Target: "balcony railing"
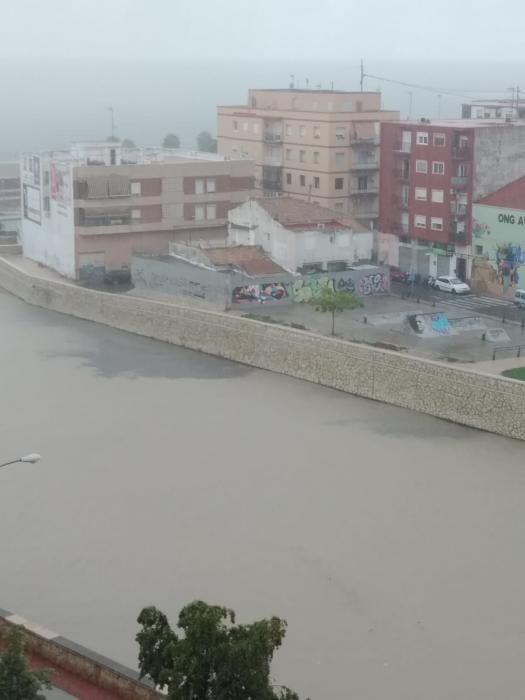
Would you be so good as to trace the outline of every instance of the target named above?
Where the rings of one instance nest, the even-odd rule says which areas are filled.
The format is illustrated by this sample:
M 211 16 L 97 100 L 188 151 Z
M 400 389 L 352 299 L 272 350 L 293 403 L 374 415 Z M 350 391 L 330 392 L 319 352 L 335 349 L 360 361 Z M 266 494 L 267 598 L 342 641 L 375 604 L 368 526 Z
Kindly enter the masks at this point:
M 268 179 L 263 177 L 262 182 L 262 186 L 264 190 L 272 192 L 282 192 L 282 182 Z
M 355 171 L 360 171 L 375 170 L 379 168 L 379 162 L 375 160 L 371 160 L 366 162 L 353 162 L 350 167 L 350 170 Z
M 452 154 L 454 158 L 459 159 L 470 159 L 471 155 L 471 150 L 469 146 L 461 146 L 457 145 L 452 147 Z
M 467 187 L 468 183 L 468 178 L 465 176 L 454 176 L 451 178 L 451 182 L 452 186 L 458 189 L 464 189 Z
M 371 195 L 377 195 L 378 193 L 378 187 L 372 186 L 371 187 L 363 188 L 351 188 L 350 192 L 352 196 Z
M 282 141 L 282 135 L 277 133 L 271 132 L 264 132 L 263 135 L 263 141 L 267 143 L 281 143 Z
M 467 213 L 467 204 L 462 204 L 452 203 L 450 209 L 451 215 L 458 219 L 462 219 L 466 217 Z
M 379 145 L 380 141 L 379 136 L 369 136 L 365 137 L 361 136 L 355 136 L 357 137 L 352 137 L 350 142 L 352 147 L 353 146 L 357 147 L 362 146 L 372 146 Z

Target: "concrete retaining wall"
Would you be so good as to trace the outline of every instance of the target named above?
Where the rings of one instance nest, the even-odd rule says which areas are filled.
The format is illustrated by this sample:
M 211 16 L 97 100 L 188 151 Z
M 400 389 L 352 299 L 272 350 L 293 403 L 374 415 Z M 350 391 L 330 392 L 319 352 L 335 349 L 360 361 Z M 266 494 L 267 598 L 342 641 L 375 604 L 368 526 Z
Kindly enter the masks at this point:
M 173 305 L 151 300 L 106 293 L 77 287 L 64 282 L 54 281 L 29 275 L 18 268 L 8 259 L 0 259 L 0 286 L 30 303 L 134 333 L 314 382 L 353 394 L 408 408 L 459 423 L 516 438 L 525 439 L 525 383 L 480 373 L 387 351 L 216 312 Z

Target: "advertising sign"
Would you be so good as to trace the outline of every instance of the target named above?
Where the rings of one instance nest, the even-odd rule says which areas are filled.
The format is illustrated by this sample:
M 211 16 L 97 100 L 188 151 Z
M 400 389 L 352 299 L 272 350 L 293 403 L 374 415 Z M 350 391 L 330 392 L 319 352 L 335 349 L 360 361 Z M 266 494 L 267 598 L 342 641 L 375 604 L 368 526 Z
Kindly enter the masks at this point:
M 60 204 L 64 207 L 68 207 L 70 205 L 71 195 L 71 186 L 69 166 L 53 162 L 50 163 L 50 194 L 52 199 Z
M 40 189 L 31 185 L 23 184 L 23 214 L 25 218 L 40 225 L 41 223 L 41 208 Z

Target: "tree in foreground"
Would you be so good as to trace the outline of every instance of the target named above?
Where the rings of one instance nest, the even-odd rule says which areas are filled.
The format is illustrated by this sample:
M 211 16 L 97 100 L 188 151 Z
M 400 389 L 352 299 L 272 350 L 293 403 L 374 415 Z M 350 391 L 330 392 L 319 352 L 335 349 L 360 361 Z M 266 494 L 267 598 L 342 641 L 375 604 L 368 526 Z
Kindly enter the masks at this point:
M 175 133 L 170 133 L 165 136 L 162 145 L 163 148 L 175 149 L 180 147 L 180 139 Z
M 201 131 L 196 138 L 197 142 L 198 150 L 202 152 L 217 153 L 217 140 L 207 131 Z
M 318 311 L 331 313 L 332 319 L 331 335 L 335 336 L 335 316 L 336 312 L 341 312 L 345 310 L 350 310 L 362 307 L 363 303 L 355 294 L 344 291 L 336 291 L 329 287 L 324 287 L 319 295 L 309 300 L 308 303 L 313 306 Z
M 297 694 L 285 686 L 272 686 L 270 679 L 270 666 L 275 650 L 281 646 L 286 632 L 286 622 L 276 617 L 265 619 L 246 625 L 235 624 L 235 612 L 224 607 L 209 605 L 201 601 L 196 601 L 182 608 L 178 620 L 178 632 L 171 628 L 165 615 L 155 607 L 147 607 L 142 610 L 137 621 L 142 627 L 136 637 L 139 647 L 139 665 L 141 677 L 148 676 L 158 687 L 167 688 L 169 700 L 299 700 Z
M 34 671 L 30 669 L 24 654 L 24 641 L 23 632 L 19 627 L 15 627 L 8 636 L 6 649 L 0 653 L 0 699 L 5 700 L 46 700 L 42 690 L 50 688 L 49 673 L 45 671 Z

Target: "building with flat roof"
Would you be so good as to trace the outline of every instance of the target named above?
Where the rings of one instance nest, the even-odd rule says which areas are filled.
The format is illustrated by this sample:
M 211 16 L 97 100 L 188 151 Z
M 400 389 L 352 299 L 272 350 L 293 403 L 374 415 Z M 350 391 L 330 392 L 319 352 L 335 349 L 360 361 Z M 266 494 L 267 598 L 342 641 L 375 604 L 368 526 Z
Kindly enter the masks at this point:
M 378 218 L 379 160 L 380 123 L 399 119 L 399 112 L 382 110 L 380 92 L 352 92 L 325 90 L 275 89 L 271 90 L 248 90 L 248 105 L 218 106 L 218 152 L 226 156 L 253 159 L 256 164 L 256 186 L 262 196 L 290 196 L 331 208 L 342 214 L 350 214 L 368 227 L 373 226 Z
M 466 103 L 462 105 L 462 117 L 468 119 L 497 119 L 501 118 L 514 120 L 519 119 L 525 119 L 525 100 L 518 98 L 500 99 L 493 99 L 475 100 L 470 103 Z
M 22 225 L 22 241 L 24 255 L 51 268 L 68 277 L 85 281 L 129 276 L 131 251 L 150 253 L 167 253 L 170 241 L 225 241 L 227 214 L 230 208 L 249 198 L 254 186 L 254 163 L 245 159 L 226 158 L 220 155 L 168 149 L 124 148 L 119 142 L 76 143 L 66 150 L 24 155 L 21 162 L 23 214 Z
M 380 232 L 396 236 L 399 242 L 399 266 L 403 269 L 411 269 L 422 275 L 438 275 L 455 274 L 463 279 L 471 278 L 472 203 L 525 174 L 525 122 L 509 122 L 505 120 L 471 119 L 452 120 L 429 120 L 383 123 L 381 129 Z

